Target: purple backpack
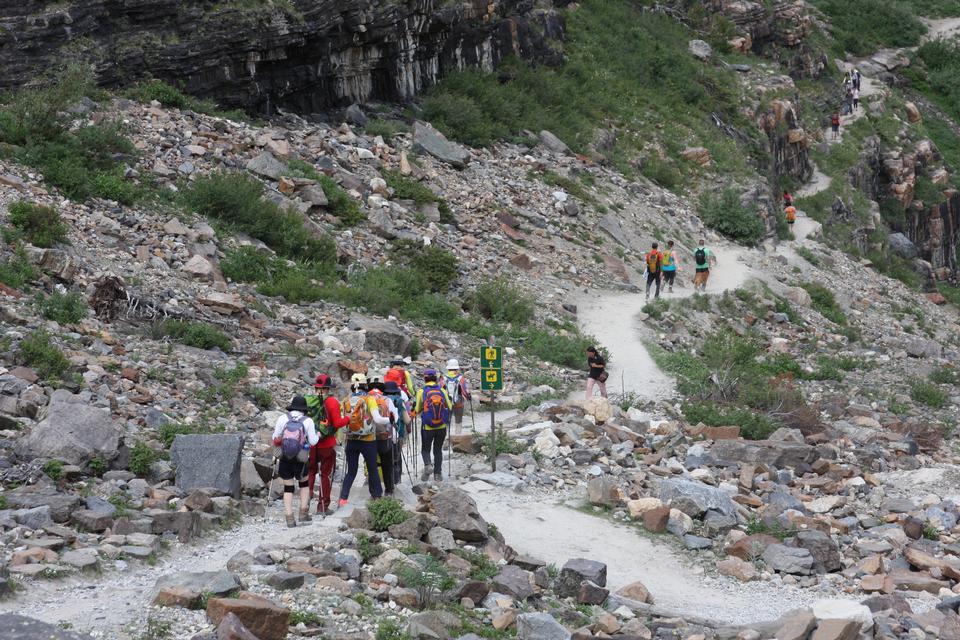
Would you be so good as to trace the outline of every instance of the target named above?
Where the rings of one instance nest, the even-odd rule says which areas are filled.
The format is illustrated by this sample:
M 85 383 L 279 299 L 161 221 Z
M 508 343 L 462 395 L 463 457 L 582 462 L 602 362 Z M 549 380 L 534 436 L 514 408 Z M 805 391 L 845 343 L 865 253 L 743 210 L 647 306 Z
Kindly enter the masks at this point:
M 289 460 L 298 459 L 306 441 L 306 432 L 304 424 L 306 417 L 302 415 L 296 417 L 288 414 L 288 420 L 282 432 L 280 449 L 283 458 Z

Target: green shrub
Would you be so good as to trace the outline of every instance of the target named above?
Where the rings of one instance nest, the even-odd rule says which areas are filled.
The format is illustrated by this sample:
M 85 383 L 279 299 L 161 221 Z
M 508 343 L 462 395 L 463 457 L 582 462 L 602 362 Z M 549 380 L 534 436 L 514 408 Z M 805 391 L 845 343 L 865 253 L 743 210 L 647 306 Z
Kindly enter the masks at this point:
M 387 619 L 380 620 L 375 635 L 375 640 L 410 640 L 410 636 L 406 633 L 400 623 L 393 619 Z
M 22 245 L 18 245 L 14 253 L 11 257 L 0 260 L 0 282 L 15 289 L 20 289 L 37 277 L 36 271 L 30 262 Z
M 799 285 L 809 293 L 811 297 L 812 307 L 817 311 L 825 318 L 839 325 L 846 325 L 847 321 L 846 316 L 838 304 L 832 292 L 822 285 L 818 283 L 808 283 L 810 282 Z
M 486 281 L 479 285 L 469 297 L 467 303 L 470 310 L 486 319 L 496 322 L 510 322 L 518 326 L 525 326 L 533 319 L 534 311 L 534 300 L 513 285 L 505 278 L 500 278 Z
M 371 559 L 378 556 L 386 550 L 382 545 L 375 543 L 366 535 L 357 535 L 357 550 L 362 558 L 363 563 L 369 563 Z
M 925 405 L 932 408 L 942 408 L 948 404 L 949 396 L 935 385 L 924 381 L 917 381 L 911 385 L 910 396 L 914 401 Z
M 422 560 L 422 566 L 412 566 L 406 563 L 402 565 L 398 572 L 398 576 L 402 585 L 417 591 L 421 607 L 427 609 L 436 605 L 450 591 L 457 585 L 457 581 L 451 576 L 445 563 L 429 555 Z
M 328 237 L 317 238 L 304 224 L 303 220 L 297 213 L 283 209 L 277 203 L 263 199 L 263 185 L 256 179 L 244 173 L 216 173 L 197 179 L 184 193 L 184 202 L 198 214 L 218 221 L 261 240 L 281 256 L 332 267 L 336 259 L 336 250 L 333 241 Z
M 411 517 L 412 514 L 405 510 L 403 505 L 400 501 L 393 498 L 385 498 L 368 503 L 367 508 L 371 517 L 372 527 L 374 531 L 386 531 L 390 526 L 404 522 Z
M 227 335 L 212 325 L 200 322 L 193 322 L 178 320 L 166 320 L 155 325 L 152 332 L 154 339 L 169 337 L 185 345 L 202 349 L 212 349 L 217 348 L 226 352 L 232 348 L 232 341 Z
M 92 181 L 92 192 L 95 196 L 129 206 L 134 204 L 141 198 L 141 187 L 127 180 L 117 172 L 105 172 L 96 174 Z
M 766 228 L 756 211 L 752 211 L 742 205 L 737 191 L 732 188 L 726 188 L 719 194 L 704 193 L 700 202 L 700 214 L 707 226 L 716 230 L 728 237 L 748 246 L 755 246 L 763 237 Z
M 88 310 L 87 303 L 81 294 L 75 291 L 63 293 L 56 290 L 47 297 L 39 296 L 35 299 L 35 305 L 40 314 L 45 318 L 63 324 L 74 324 L 86 317 Z
M 63 473 L 63 463 L 58 460 L 50 460 L 43 465 L 42 469 L 45 474 L 53 480 L 56 481 L 62 477 Z
M 259 409 L 266 410 L 273 406 L 273 398 L 271 393 L 268 389 L 261 387 L 255 387 L 247 391 Z
M 312 627 L 321 626 L 325 620 L 325 618 L 316 612 L 312 611 L 296 610 L 290 611 L 289 620 L 289 625 L 295 627 L 301 623 L 308 627 Z
M 857 56 L 865 56 L 883 47 L 910 47 L 918 44 L 926 29 L 915 13 L 906 3 L 899 0 L 859 0 L 855 4 L 844 0 L 813 0 L 812 4 L 821 10 L 830 18 L 833 34 L 843 49 Z
M 796 248 L 797 254 L 803 258 L 809 263 L 814 266 L 821 266 L 821 261 L 813 251 L 804 246 L 800 246 Z
M 668 161 L 663 160 L 656 156 L 651 156 L 644 161 L 640 168 L 641 174 L 660 186 L 666 189 L 672 190 L 676 188 L 681 181 L 682 178 L 680 173 L 676 167 Z
M 53 207 L 40 205 L 24 201 L 19 201 L 9 205 L 9 221 L 19 235 L 35 246 L 44 248 L 67 242 L 67 226 L 62 220 L 59 213 Z
M 159 455 L 152 449 L 143 442 L 137 441 L 131 451 L 128 465 L 129 471 L 135 474 L 139 477 L 146 477 L 149 473 L 151 465 L 159 459 Z
M 597 342 L 594 338 L 578 333 L 564 332 L 543 328 L 535 327 L 513 335 L 520 341 L 525 352 L 546 361 L 573 369 L 580 369 L 585 368 L 586 357 L 585 353 L 587 348 Z
M 948 384 L 955 385 L 960 384 L 960 373 L 954 367 L 938 367 L 929 374 L 928 379 L 935 384 Z
M 686 420 L 693 424 L 701 422 L 709 426 L 724 426 L 735 425 L 740 427 L 742 436 L 747 439 L 756 440 L 766 439 L 777 427 L 769 417 L 758 411 L 742 408 L 722 408 L 704 403 L 683 404 L 683 412 Z
M 409 290 L 413 292 L 426 293 L 445 293 L 457 279 L 459 263 L 456 256 L 450 252 L 433 244 L 427 247 L 412 245 L 408 242 L 396 242 L 393 254 L 395 259 L 409 267 L 411 271 L 410 276 Z
M 94 456 L 88 464 L 88 468 L 91 475 L 98 477 L 102 476 L 108 468 L 107 462 L 101 456 Z
M 340 220 L 341 226 L 348 227 L 356 226 L 366 219 L 366 215 L 355 200 L 333 180 L 330 176 L 317 172 L 313 165 L 295 158 L 288 163 L 294 176 L 315 180 L 321 186 L 328 201 L 327 209 Z
M 70 366 L 69 361 L 58 347 L 52 343 L 50 334 L 42 328 L 32 332 L 21 341 L 19 347 L 20 356 L 26 365 L 34 368 L 41 379 L 50 382 L 60 380 Z
M 372 119 L 363 128 L 365 134 L 372 137 L 381 136 L 384 140 L 389 142 L 391 138 L 399 134 L 408 132 L 409 128 L 405 123 L 393 120 L 379 119 Z
M 493 439 L 493 444 L 495 451 L 495 457 L 504 454 L 511 454 L 518 455 L 526 451 L 527 447 L 525 443 L 521 441 L 508 436 L 504 430 L 498 426 Z M 491 439 L 489 435 L 485 435 L 480 439 L 481 451 L 485 457 L 489 457 L 490 453 Z
M 434 193 L 428 186 L 412 178 L 405 176 L 398 171 L 386 170 L 382 172 L 383 177 L 387 184 L 394 192 L 394 197 L 398 199 L 411 200 L 420 205 L 428 203 L 441 201 L 441 198 Z
M 148 103 L 155 100 L 165 107 L 180 108 L 186 108 L 192 99 L 177 88 L 163 81 L 154 79 L 140 82 L 126 89 L 123 94 L 128 98 L 141 102 Z

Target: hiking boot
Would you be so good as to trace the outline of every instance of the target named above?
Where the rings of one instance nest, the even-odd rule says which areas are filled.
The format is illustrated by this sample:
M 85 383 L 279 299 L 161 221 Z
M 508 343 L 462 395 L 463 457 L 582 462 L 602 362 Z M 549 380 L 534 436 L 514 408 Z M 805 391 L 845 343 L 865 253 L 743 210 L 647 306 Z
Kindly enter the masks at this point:
M 673 293 L 673 288 L 671 285 L 669 288 L 669 293 Z
M 430 471 L 425 469 L 421 474 L 421 481 L 425 482 L 430 480 Z
M 285 516 L 286 520 L 286 524 L 288 528 L 296 528 L 297 524 L 293 514 L 286 514 Z
M 433 477 L 435 482 L 442 482 L 442 474 L 439 473 L 435 473 Z
M 338 507 L 343 507 L 347 506 L 349 500 L 345 498 L 341 498 L 338 503 Z
M 334 510 L 333 509 L 328 507 L 323 513 L 324 516 L 330 516 L 334 514 Z
M 312 517 L 310 515 L 308 510 L 301 510 L 299 515 L 299 519 L 301 523 L 308 523 L 312 521 Z

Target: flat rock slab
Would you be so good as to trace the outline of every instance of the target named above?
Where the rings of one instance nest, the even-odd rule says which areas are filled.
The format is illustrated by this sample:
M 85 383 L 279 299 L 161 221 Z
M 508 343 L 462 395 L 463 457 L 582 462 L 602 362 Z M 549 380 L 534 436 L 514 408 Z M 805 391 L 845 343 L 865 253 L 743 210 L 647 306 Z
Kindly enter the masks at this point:
M 92 640 L 91 636 L 74 632 L 21 615 L 20 614 L 0 614 L 0 638 L 7 640 Z
M 228 434 L 212 434 L 208 435 L 190 434 L 176 436 L 171 448 L 171 461 L 176 469 L 176 485 L 187 492 L 193 489 L 210 487 L 239 499 L 241 487 L 240 480 L 240 468 L 243 440 L 241 436 Z

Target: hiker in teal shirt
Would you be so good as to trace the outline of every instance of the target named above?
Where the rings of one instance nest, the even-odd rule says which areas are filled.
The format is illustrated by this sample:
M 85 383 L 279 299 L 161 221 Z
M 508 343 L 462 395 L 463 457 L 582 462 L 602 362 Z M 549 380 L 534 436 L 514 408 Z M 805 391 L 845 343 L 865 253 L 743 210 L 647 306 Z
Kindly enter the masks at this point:
M 673 286 L 678 267 L 677 253 L 674 248 L 674 241 L 668 240 L 666 248 L 663 253 L 662 270 L 665 282 L 668 287 L 668 292 L 673 293 Z

